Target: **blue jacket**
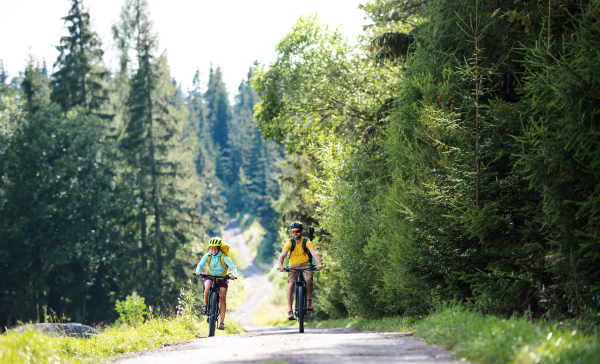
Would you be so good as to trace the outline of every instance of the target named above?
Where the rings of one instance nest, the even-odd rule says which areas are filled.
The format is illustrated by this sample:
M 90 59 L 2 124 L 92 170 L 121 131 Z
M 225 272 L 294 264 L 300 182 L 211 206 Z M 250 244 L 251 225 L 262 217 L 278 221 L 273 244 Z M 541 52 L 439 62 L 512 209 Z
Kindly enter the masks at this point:
M 198 265 L 195 273 L 201 273 L 201 269 L 210 258 L 209 264 L 211 274 L 218 275 L 224 273 L 227 267 L 223 267 L 221 263 L 221 256 L 223 252 L 219 250 L 218 254 L 213 256 L 210 252 L 204 255 Z M 224 260 L 225 264 L 230 268 L 233 273 L 233 275 L 237 277 L 237 268 L 229 258 L 225 255 Z

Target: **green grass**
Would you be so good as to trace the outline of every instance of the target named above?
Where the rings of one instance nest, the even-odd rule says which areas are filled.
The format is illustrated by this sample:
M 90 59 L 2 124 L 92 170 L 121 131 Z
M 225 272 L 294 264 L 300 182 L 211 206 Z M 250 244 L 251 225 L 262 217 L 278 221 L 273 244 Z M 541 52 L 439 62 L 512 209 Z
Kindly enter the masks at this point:
M 190 316 L 181 316 L 172 318 L 153 318 L 140 325 L 135 326 L 123 325 L 115 325 L 107 327 L 96 336 L 88 339 L 78 338 L 55 338 L 36 331 L 28 331 L 20 334 L 10 332 L 0 338 L 0 363 L 81 363 L 93 358 L 95 362 L 103 358 L 108 361 L 110 357 L 122 354 L 158 348 L 163 346 L 187 341 L 202 337 L 206 337 L 208 332 L 208 325 L 205 320 Z M 217 330 L 216 336 L 242 333 L 243 329 L 237 322 L 229 321 L 224 331 Z
M 260 223 L 257 219 L 254 219 L 250 225 L 247 228 L 243 229 L 243 235 L 246 241 L 248 246 L 251 251 L 253 256 L 256 257 L 258 247 L 264 238 L 266 231 L 264 227 Z
M 286 296 L 287 288 L 287 274 L 278 271 L 276 267 L 271 267 L 271 269 L 268 273 L 268 277 L 275 287 L 273 296 L 261 306 L 255 315 L 251 319 L 252 322 L 257 325 L 268 326 L 288 326 L 293 323 L 287 319 L 287 300 Z
M 398 332 L 405 332 L 413 330 L 417 321 L 415 318 L 398 316 L 396 317 L 389 317 L 378 319 L 367 319 L 358 317 L 354 318 L 327 320 L 316 322 L 310 322 L 306 323 L 306 327 L 338 327 L 353 328 L 360 331 Z
M 232 247 L 231 246 L 230 251 L 231 259 L 235 265 L 238 271 L 239 272 L 240 272 L 248 267 L 248 262 L 246 262 L 246 260 L 241 257 L 240 252 L 236 249 Z
M 208 325 L 205 320 L 207 316 L 198 316 L 197 298 L 201 298 L 201 292 L 194 292 L 190 281 L 187 288 L 181 289 L 179 304 L 176 311 L 168 316 L 150 314 L 146 321 L 138 325 L 132 325 L 117 323 L 100 330 L 98 335 L 88 339 L 80 338 L 57 338 L 43 334 L 37 331 L 27 331 L 23 333 L 9 332 L 5 335 L 0 336 L 0 363 L 73 363 L 109 361 L 111 357 L 122 354 L 158 348 L 163 346 L 187 341 L 208 336 Z M 228 313 L 244 299 L 243 280 L 231 283 L 228 292 Z M 242 327 L 236 321 L 226 320 L 226 330 L 216 332 L 216 336 L 243 333 Z
M 208 336 L 208 325 L 204 320 L 200 322 L 196 319 L 180 317 L 175 319 L 159 318 L 152 319 L 141 325 L 133 327 L 128 326 L 110 327 L 97 336 L 89 339 L 63 339 L 63 351 L 75 357 L 87 357 L 94 358 L 109 357 L 121 354 L 157 348 L 170 344 L 174 344 Z M 241 333 L 243 331 L 238 323 L 228 322 L 227 328 L 223 331 L 217 331 L 216 336 Z
M 583 364 L 600 362 L 600 342 L 596 333 L 584 334 L 578 328 L 576 322 L 535 322 L 531 323 L 525 318 L 517 318 L 505 319 L 493 316 L 488 316 L 472 311 L 460 306 L 452 306 L 442 309 L 437 313 L 423 319 L 417 326 L 414 331 L 415 336 L 423 338 L 429 343 L 439 345 L 455 351 L 458 357 L 462 357 L 476 362 L 496 364 L 505 363 L 556 363 Z
M 36 331 L 28 331 L 23 333 L 8 332 L 4 335 L 0 336 L 0 363 L 24 364 L 31 363 L 81 363 L 86 362 L 82 359 L 64 352 L 61 339 L 48 336 Z
M 458 305 L 441 308 L 436 313 L 421 319 L 398 317 L 391 317 L 372 320 L 361 318 L 354 318 L 308 322 L 306 327 L 344 327 L 364 331 L 397 332 L 412 331 L 416 337 L 424 339 L 427 343 L 441 346 L 454 351 L 457 357 L 484 364 L 524 364 L 549 363 L 594 364 L 600 362 L 600 341 L 598 336 L 597 327 L 575 321 L 567 322 L 531 322 L 526 318 L 516 318 L 506 319 L 474 312 L 464 307 Z

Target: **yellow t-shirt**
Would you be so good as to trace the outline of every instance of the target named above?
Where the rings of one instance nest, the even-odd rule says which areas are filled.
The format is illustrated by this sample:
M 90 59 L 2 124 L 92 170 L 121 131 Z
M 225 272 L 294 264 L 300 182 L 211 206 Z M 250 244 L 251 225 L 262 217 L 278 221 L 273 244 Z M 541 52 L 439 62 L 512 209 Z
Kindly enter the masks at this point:
M 296 241 L 296 245 L 294 251 L 290 252 L 290 261 L 289 265 L 292 266 L 298 265 L 304 263 L 309 263 L 309 258 L 302 247 L 302 243 L 304 236 L 300 242 Z M 286 244 L 285 244 L 283 249 L 289 252 L 292 244 L 290 240 L 287 240 Z M 306 246 L 308 250 L 313 247 L 312 241 L 307 240 Z

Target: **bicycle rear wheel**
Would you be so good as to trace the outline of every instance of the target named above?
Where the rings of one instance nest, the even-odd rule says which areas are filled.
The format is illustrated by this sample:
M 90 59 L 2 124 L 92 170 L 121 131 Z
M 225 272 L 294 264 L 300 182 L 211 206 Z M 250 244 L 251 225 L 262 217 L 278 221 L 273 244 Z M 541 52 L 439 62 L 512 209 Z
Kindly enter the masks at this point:
M 299 328 L 299 332 L 302 333 L 304 332 L 304 321 L 305 303 L 304 290 L 300 287 L 299 287 L 296 294 L 297 302 L 298 316 Z
M 210 303 L 209 322 L 209 335 L 207 336 L 211 337 L 215 335 L 216 324 L 218 320 L 218 316 L 219 308 L 218 309 L 219 301 L 218 292 L 213 292 L 210 296 L 210 300 L 209 305 Z

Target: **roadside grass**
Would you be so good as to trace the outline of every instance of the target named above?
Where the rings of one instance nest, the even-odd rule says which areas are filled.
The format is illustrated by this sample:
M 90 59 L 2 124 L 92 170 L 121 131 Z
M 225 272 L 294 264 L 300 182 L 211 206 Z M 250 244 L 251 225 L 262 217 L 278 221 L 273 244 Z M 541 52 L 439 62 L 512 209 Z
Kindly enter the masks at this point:
M 31 363 L 84 363 L 85 360 L 63 352 L 61 339 L 45 335 L 37 331 L 28 331 L 23 333 L 8 332 L 4 335 L 0 335 L 0 363 L 26 364 Z
M 276 267 L 271 267 L 271 270 L 267 273 L 269 280 L 275 285 L 274 293 L 271 299 L 262 304 L 260 308 L 251 319 L 251 322 L 257 325 L 264 326 L 290 326 L 294 322 L 287 320 L 287 300 L 286 296 L 287 288 L 287 274 L 278 271 Z
M 257 219 L 254 219 L 251 224 L 247 227 L 243 229 L 243 235 L 251 252 L 254 257 L 256 257 L 258 247 L 263 240 L 266 233 L 265 229 L 260 223 Z M 245 215 L 243 224 L 245 225 L 245 221 L 249 217 Z
M 453 351 L 456 357 L 483 364 L 526 364 L 549 363 L 592 364 L 600 362 L 600 343 L 597 326 L 575 321 L 529 321 L 526 317 L 506 319 L 473 311 L 461 305 L 451 305 L 439 309 L 433 314 L 422 318 L 390 317 L 378 319 L 352 318 L 329 320 L 305 323 L 307 327 L 339 327 L 352 328 L 361 331 L 399 332 L 412 331 L 415 337 L 424 339 L 427 343 L 437 345 Z
M 439 345 L 454 351 L 458 357 L 482 363 L 498 364 L 503 363 L 523 364 L 528 363 L 556 363 L 585 364 L 598 363 L 600 359 L 600 343 L 597 333 L 576 321 L 568 322 L 531 322 L 526 318 L 515 318 L 505 319 L 494 316 L 487 316 L 458 305 L 443 308 L 436 313 L 423 319 L 414 330 L 415 336 L 425 339 L 427 343 Z
M 82 338 L 56 338 L 34 330 L 19 333 L 9 332 L 5 335 L 0 336 L 0 363 L 83 363 L 91 361 L 98 362 L 107 362 L 117 355 L 158 348 L 208 336 L 208 325 L 205 321 L 204 316 L 200 318 L 190 315 L 173 317 L 154 317 L 139 325 L 134 326 L 116 324 L 99 331 L 98 335 L 88 339 Z M 215 332 L 217 336 L 243 333 L 243 329 L 237 322 L 229 321 L 225 330 Z
M 36 363 L 40 364 L 102 362 L 112 361 L 112 357 L 123 354 L 159 348 L 167 345 L 171 345 L 208 336 L 208 325 L 206 321 L 206 316 L 200 316 L 196 299 L 201 297 L 202 292 L 194 292 L 189 281 L 187 289 L 181 289 L 180 301 L 175 312 L 159 315 L 149 314 L 145 322 L 135 325 L 130 325 L 117 322 L 107 327 L 98 329 L 99 334 L 91 338 L 58 338 L 33 330 L 18 333 L 10 331 L 5 335 L 0 335 L 0 363 Z M 228 313 L 243 301 L 245 294 L 243 287 L 243 279 L 230 284 L 228 292 Z M 243 329 L 239 323 L 231 320 L 226 320 L 226 329 L 222 331 L 217 329 L 216 336 L 242 333 Z
M 246 262 L 246 260 L 241 257 L 239 250 L 236 249 L 232 247 L 231 246 L 230 251 L 231 259 L 235 265 L 238 271 L 239 272 L 247 268 L 248 266 L 248 262 Z
M 230 280 L 228 285 L 227 296 L 227 313 L 231 312 L 242 303 L 243 303 L 246 298 L 246 292 L 244 289 L 244 277 L 240 274 L 238 274 L 238 278 L 235 280 Z M 203 301 L 202 283 L 202 279 L 198 278 L 200 286 L 200 290 L 197 296 L 201 301 L 201 306 Z M 237 267 L 239 273 L 241 268 Z
M 378 319 L 369 319 L 357 317 L 353 318 L 335 319 L 320 321 L 312 321 L 305 324 L 306 327 L 314 327 L 318 328 L 337 327 L 352 328 L 361 331 L 397 332 L 408 332 L 413 331 L 419 319 L 411 317 L 395 316 L 397 317 L 389 317 Z
M 108 327 L 98 336 L 88 339 L 62 338 L 62 350 L 71 357 L 94 358 L 102 358 L 146 350 L 159 348 L 165 346 L 192 340 L 208 336 L 208 325 L 205 321 L 190 317 L 162 318 L 150 319 L 142 325 L 134 326 L 125 325 Z M 235 322 L 228 322 L 225 330 L 216 332 L 216 336 L 243 333 L 241 326 Z

